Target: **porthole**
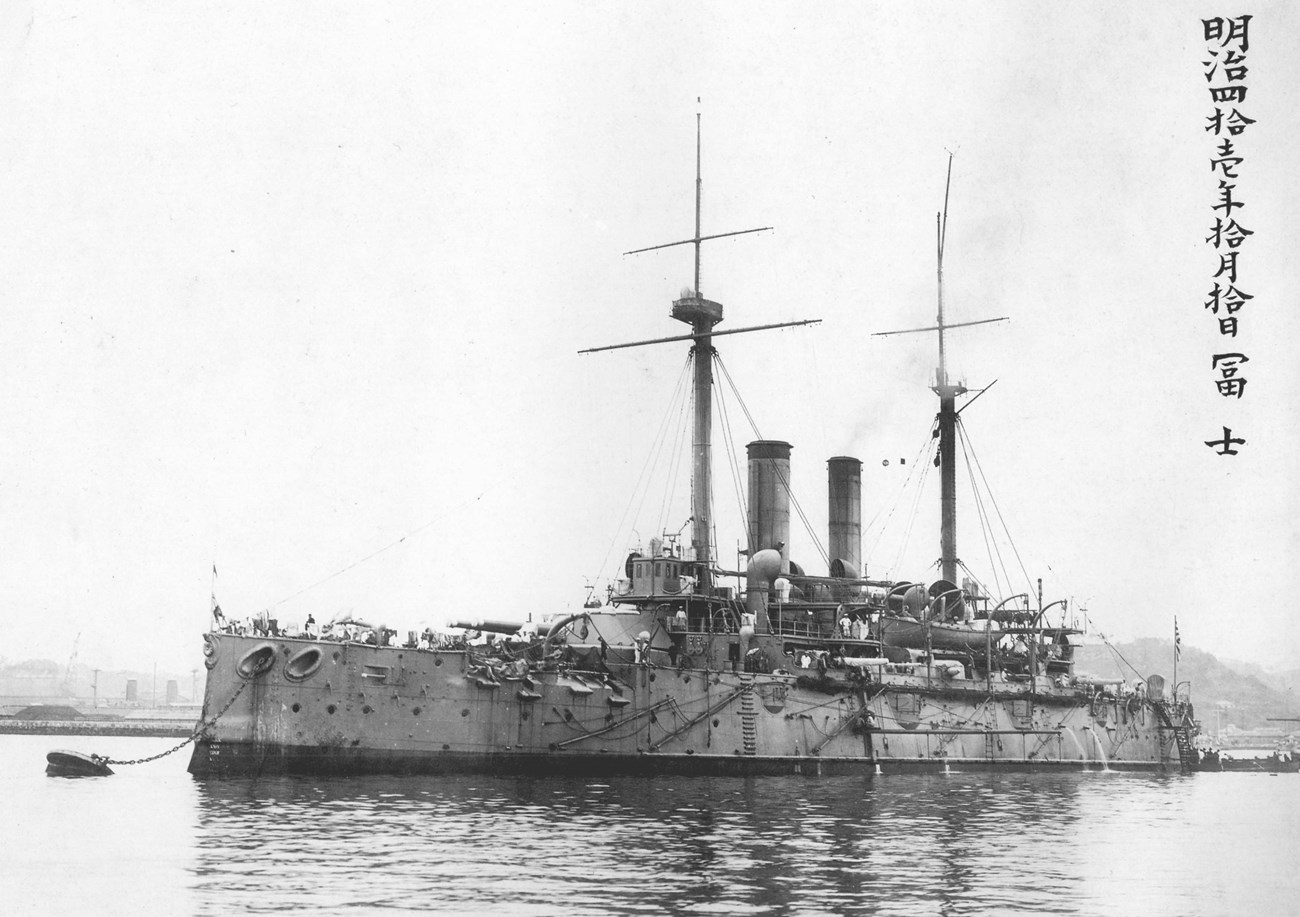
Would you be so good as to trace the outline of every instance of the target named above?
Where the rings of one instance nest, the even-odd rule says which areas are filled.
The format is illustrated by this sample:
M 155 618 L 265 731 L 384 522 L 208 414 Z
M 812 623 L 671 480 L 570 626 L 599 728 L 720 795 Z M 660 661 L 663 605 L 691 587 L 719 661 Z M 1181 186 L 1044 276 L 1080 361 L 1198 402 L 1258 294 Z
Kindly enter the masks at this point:
M 332 715 L 335 714 L 337 709 L 335 705 L 331 704 L 332 705 L 328 705 L 326 709 L 328 714 Z
M 301 707 L 299 703 L 294 703 L 291 708 L 292 712 L 296 713 L 300 712 Z

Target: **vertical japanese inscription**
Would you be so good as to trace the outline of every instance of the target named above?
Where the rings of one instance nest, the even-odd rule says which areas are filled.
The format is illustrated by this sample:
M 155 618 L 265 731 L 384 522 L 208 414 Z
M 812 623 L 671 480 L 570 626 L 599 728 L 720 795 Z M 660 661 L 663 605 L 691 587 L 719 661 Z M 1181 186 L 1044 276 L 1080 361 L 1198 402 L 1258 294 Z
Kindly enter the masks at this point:
M 1211 135 L 1213 147 L 1208 164 L 1218 188 L 1211 209 L 1213 224 L 1205 241 L 1217 256 L 1217 266 L 1204 307 L 1216 322 L 1220 339 L 1209 362 L 1218 394 L 1225 398 L 1242 399 L 1248 381 L 1242 370 L 1250 358 L 1234 347 L 1238 333 L 1242 328 L 1242 308 L 1255 297 L 1243 289 L 1243 245 L 1254 232 L 1240 223 L 1238 211 L 1246 207 L 1236 190 L 1245 158 L 1241 147 L 1246 129 L 1255 122 L 1246 112 L 1250 14 L 1233 17 L 1201 19 L 1206 56 L 1203 65 L 1212 107 L 1205 131 Z M 1230 428 L 1224 425 L 1222 437 L 1204 442 L 1221 455 L 1237 455 L 1237 446 L 1247 443 L 1243 437 L 1234 437 Z

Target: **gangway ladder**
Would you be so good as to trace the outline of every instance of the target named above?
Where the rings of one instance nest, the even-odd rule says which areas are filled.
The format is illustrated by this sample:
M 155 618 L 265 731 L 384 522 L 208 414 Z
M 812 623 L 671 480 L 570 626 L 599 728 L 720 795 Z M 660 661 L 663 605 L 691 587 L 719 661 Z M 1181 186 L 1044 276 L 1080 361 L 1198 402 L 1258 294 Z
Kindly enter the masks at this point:
M 1186 722 L 1182 722 L 1173 726 L 1183 772 L 1194 771 L 1199 767 L 1199 755 L 1193 744 L 1191 734 L 1191 726 Z
M 756 755 L 757 746 L 756 723 L 757 712 L 755 704 L 755 695 L 753 683 L 753 675 L 748 673 L 739 675 L 744 691 L 740 698 L 742 726 L 743 755 L 748 756 Z
M 1192 732 L 1196 724 L 1188 719 L 1182 711 L 1178 710 L 1179 721 L 1174 721 L 1174 706 L 1163 701 L 1155 705 L 1160 721 L 1160 730 L 1172 730 L 1178 750 L 1180 765 L 1183 772 L 1192 772 L 1198 770 L 1200 759 L 1199 754 L 1193 745 Z

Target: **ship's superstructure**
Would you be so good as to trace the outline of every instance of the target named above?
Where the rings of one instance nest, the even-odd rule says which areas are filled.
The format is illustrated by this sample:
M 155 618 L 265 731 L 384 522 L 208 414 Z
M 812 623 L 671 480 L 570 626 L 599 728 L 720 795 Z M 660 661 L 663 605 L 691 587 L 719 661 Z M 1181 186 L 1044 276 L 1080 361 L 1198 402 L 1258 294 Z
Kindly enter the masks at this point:
M 658 540 L 628 555 L 606 601 L 594 600 L 579 614 L 558 616 L 534 633 L 507 622 L 462 622 L 494 637 L 483 644 L 411 636 L 398 647 L 380 627 L 365 641 L 344 635 L 241 633 L 220 627 L 205 635 L 205 726 L 196 742 L 189 770 L 200 777 L 280 773 L 552 772 L 577 773 L 823 774 L 1006 767 L 1178 768 L 1192 761 L 1190 707 L 1170 699 L 1160 675 L 1127 684 L 1086 679 L 1072 669 L 1077 630 L 1048 624 L 1049 605 L 997 600 L 957 581 L 955 475 L 956 398 L 967 390 L 948 379 L 943 349 L 942 270 L 943 224 L 939 228 L 940 310 L 935 330 L 939 335 L 937 439 L 943 481 L 940 580 L 927 584 L 869 578 L 861 551 L 861 461 L 848 455 L 828 459 L 828 565 L 824 575 L 808 573 L 789 558 L 792 444 L 765 438 L 748 443 L 747 569 L 726 570 L 715 557 L 710 508 L 714 337 L 806 322 L 717 331 L 724 309 L 700 293 L 698 249 L 703 241 L 737 233 L 701 236 L 697 134 L 696 234 L 682 243 L 696 246 L 695 284 L 671 305 L 671 316 L 690 325 L 690 334 L 648 342 L 689 341 L 693 358 L 692 528 L 689 547 Z

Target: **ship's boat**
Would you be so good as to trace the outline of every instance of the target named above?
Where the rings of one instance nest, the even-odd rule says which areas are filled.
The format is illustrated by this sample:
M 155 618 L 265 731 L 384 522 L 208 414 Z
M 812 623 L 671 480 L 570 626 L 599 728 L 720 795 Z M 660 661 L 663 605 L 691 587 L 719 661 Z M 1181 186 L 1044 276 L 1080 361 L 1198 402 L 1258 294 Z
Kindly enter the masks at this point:
M 1275 751 L 1264 757 L 1236 757 L 1218 750 L 1208 750 L 1201 755 L 1198 770 L 1214 772 L 1225 771 L 1242 771 L 1260 773 L 1300 773 L 1300 758 L 1290 753 Z
M 714 339 L 726 334 L 805 324 L 809 321 L 717 331 L 724 307 L 699 293 L 699 244 L 730 232 L 701 237 L 697 194 L 695 237 L 696 261 L 695 284 L 672 303 L 670 315 L 691 329 L 673 340 L 688 342 L 693 362 L 692 495 L 689 544 L 668 537 L 628 553 L 605 599 L 591 597 L 579 613 L 550 617 L 542 626 L 462 619 L 458 636 L 410 635 L 396 646 L 387 627 L 341 626 L 325 637 L 259 626 L 253 634 L 223 624 L 204 635 L 206 686 L 203 721 L 188 768 L 194 775 L 425 773 L 825 774 L 956 768 L 1082 768 L 1173 769 L 1196 764 L 1190 703 L 1168 696 L 1160 675 L 1134 685 L 1101 682 L 1074 674 L 1072 656 L 1078 633 L 1066 621 L 1048 626 L 1049 605 L 1023 595 L 998 602 L 967 576 L 958 584 L 955 481 L 958 398 L 968 390 L 947 376 L 943 351 L 942 242 L 937 326 L 940 360 L 933 387 L 940 400 L 934 435 L 942 488 L 940 577 L 930 585 L 869 576 L 862 556 L 860 459 L 839 455 L 828 460 L 829 535 L 825 576 L 811 574 L 790 558 L 790 443 L 760 438 L 748 443 L 746 569 L 729 570 L 720 565 L 713 541 L 711 464 Z
M 47 754 L 46 776 L 71 777 L 108 776 L 114 773 L 108 765 L 107 760 L 97 755 L 88 755 L 80 752 L 64 750 L 55 750 Z

